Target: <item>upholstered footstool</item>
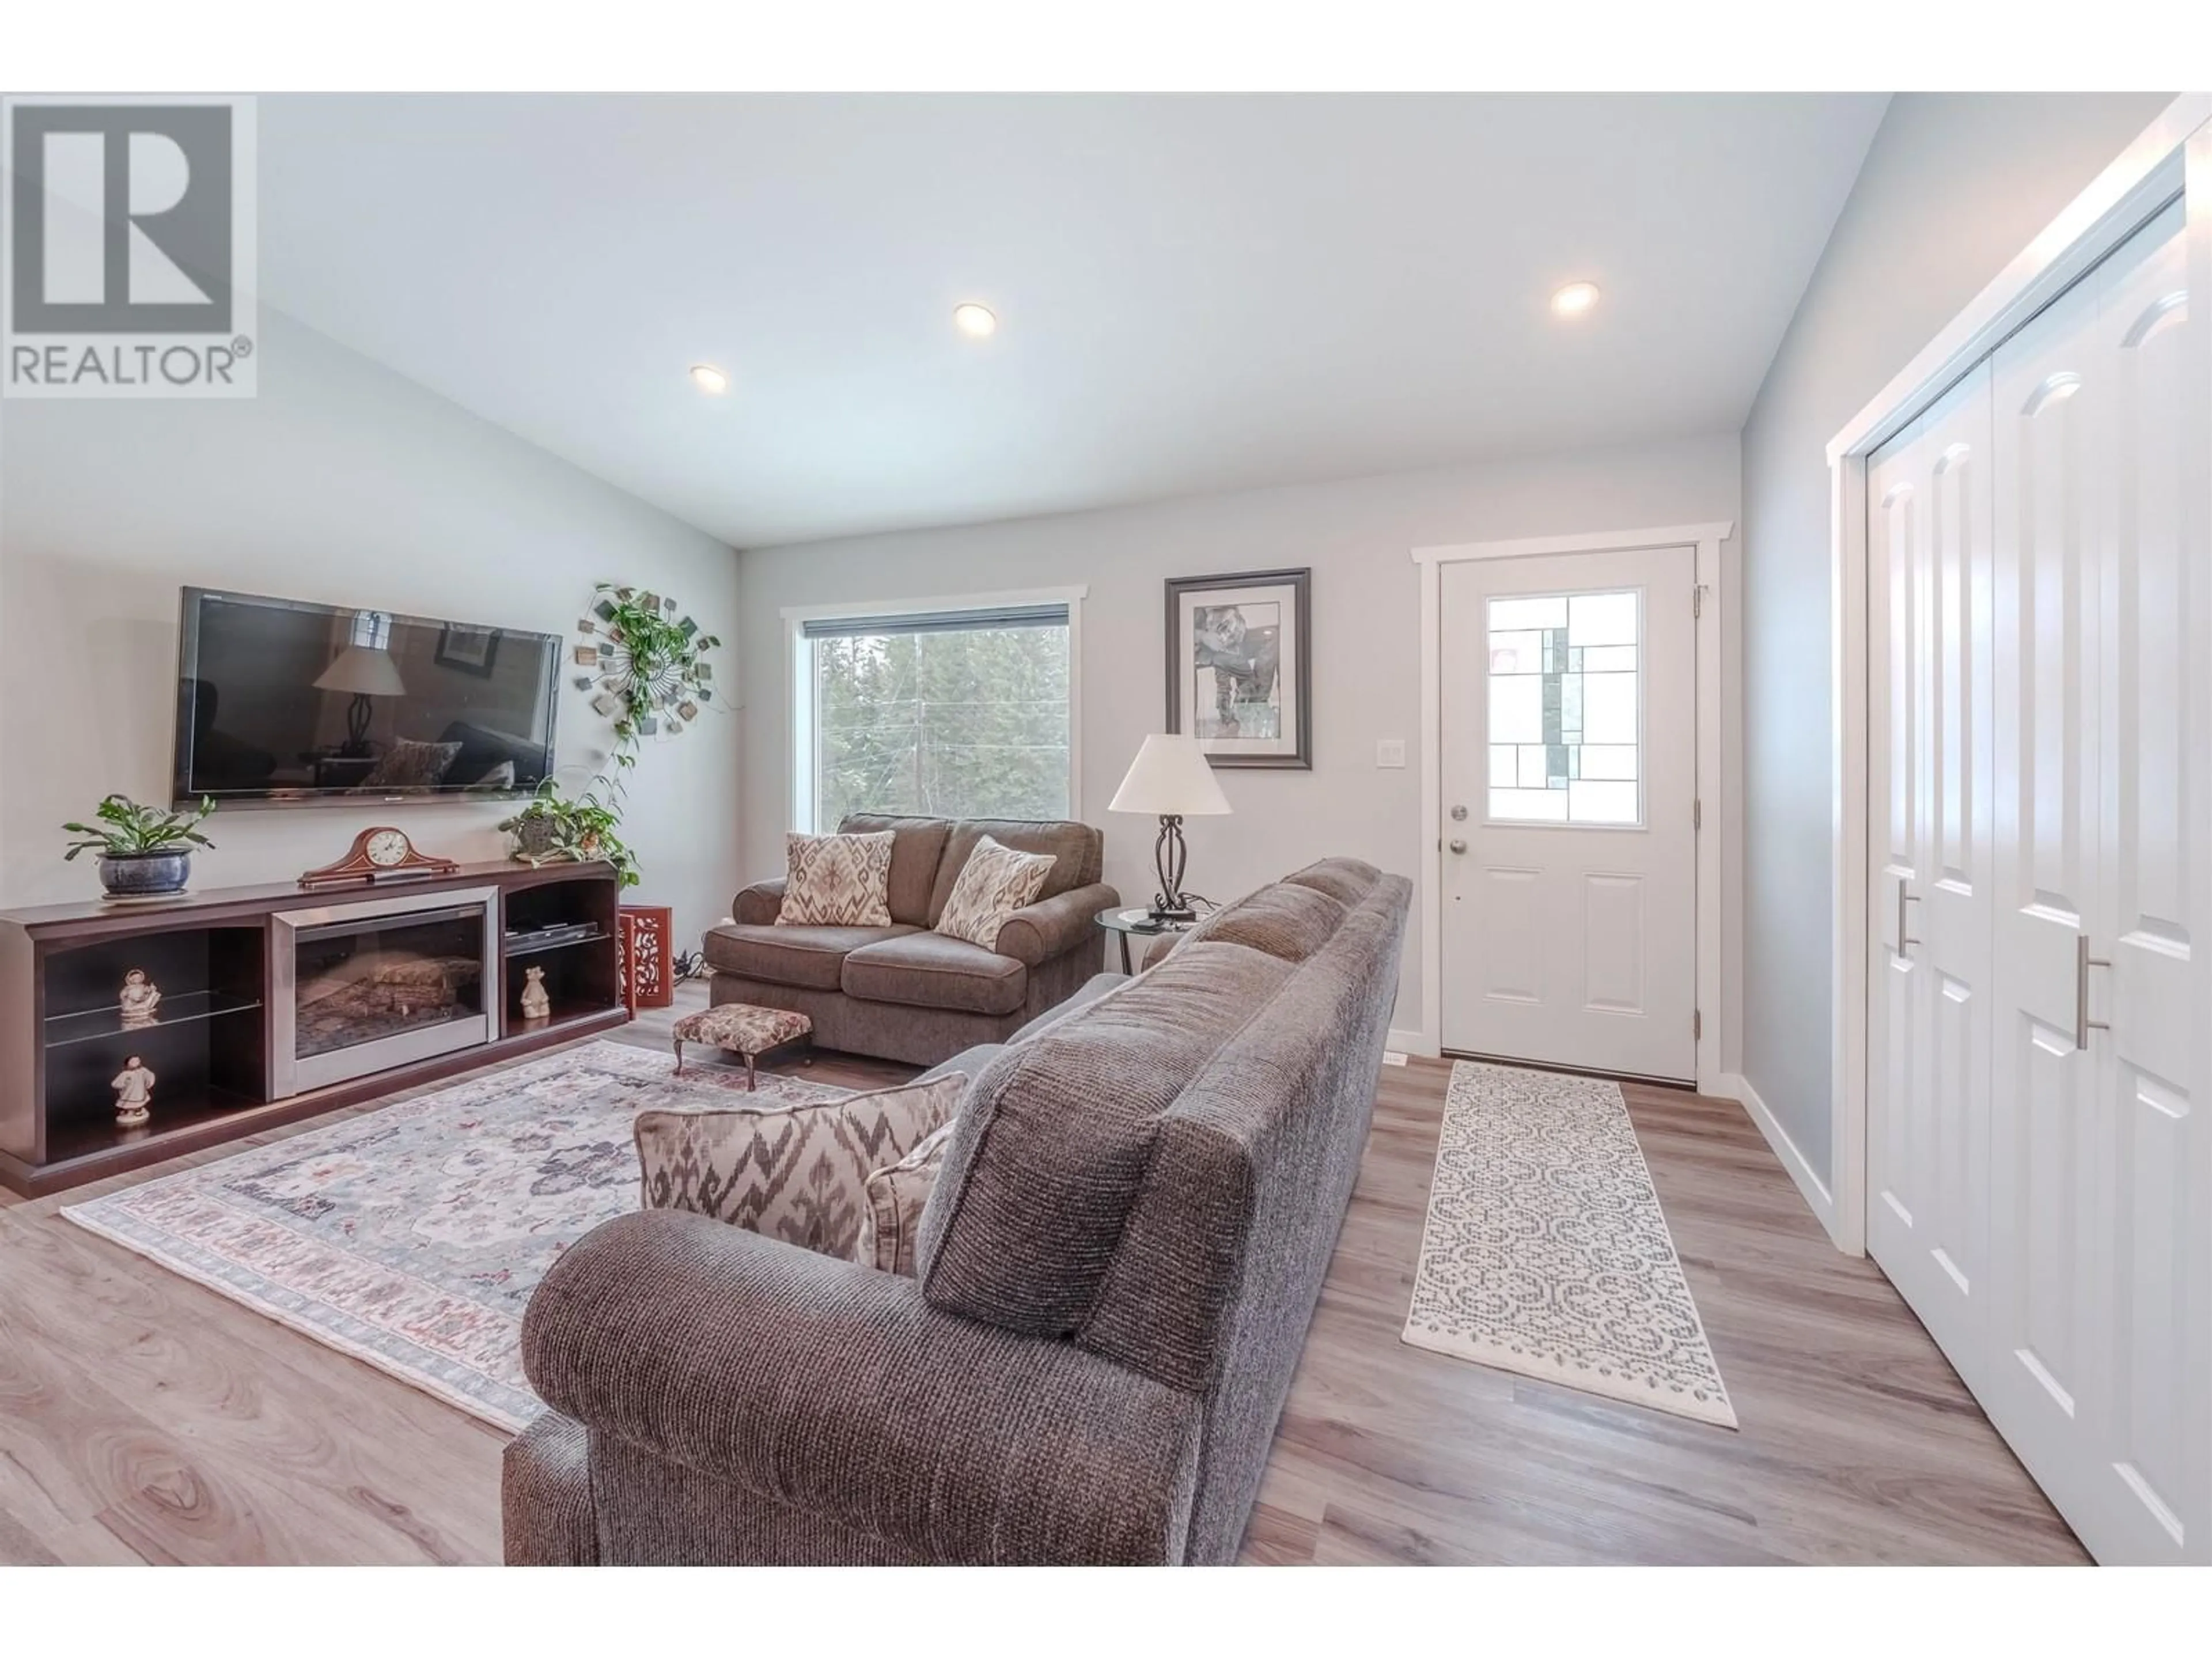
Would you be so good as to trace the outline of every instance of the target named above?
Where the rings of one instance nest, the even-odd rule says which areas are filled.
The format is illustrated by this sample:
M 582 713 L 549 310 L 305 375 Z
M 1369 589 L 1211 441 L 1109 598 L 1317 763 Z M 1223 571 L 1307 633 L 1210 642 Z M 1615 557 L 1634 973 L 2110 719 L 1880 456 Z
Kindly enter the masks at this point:
M 756 1060 L 763 1052 L 811 1033 L 811 1018 L 805 1013 L 729 1002 L 679 1017 L 672 1025 L 677 1075 L 683 1075 L 685 1042 L 709 1042 L 720 1049 L 740 1053 L 745 1060 L 748 1090 L 757 1087 Z

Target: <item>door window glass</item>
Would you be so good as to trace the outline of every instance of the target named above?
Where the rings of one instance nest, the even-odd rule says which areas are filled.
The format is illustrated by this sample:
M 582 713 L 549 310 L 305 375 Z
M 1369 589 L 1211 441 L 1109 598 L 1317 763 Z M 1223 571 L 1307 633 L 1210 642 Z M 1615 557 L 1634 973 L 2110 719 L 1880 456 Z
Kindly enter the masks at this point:
M 1640 592 L 1632 590 L 1536 597 L 1492 598 L 1488 601 L 1490 817 L 1498 821 L 1611 825 L 1641 823 Z

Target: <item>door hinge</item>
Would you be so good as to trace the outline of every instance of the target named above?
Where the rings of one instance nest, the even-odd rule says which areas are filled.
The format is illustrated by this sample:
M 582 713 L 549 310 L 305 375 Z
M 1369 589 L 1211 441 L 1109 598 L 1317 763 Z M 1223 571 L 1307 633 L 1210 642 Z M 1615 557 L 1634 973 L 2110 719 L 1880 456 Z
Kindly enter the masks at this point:
M 1701 1011 L 1693 1011 L 1692 1025 L 1693 1040 L 1702 1040 L 1702 1017 Z
M 1702 805 L 1701 799 L 1693 799 L 1693 829 L 1702 830 Z
M 1706 586 L 1703 584 L 1696 584 L 1692 589 L 1692 605 L 1693 618 L 1702 618 L 1702 599 Z

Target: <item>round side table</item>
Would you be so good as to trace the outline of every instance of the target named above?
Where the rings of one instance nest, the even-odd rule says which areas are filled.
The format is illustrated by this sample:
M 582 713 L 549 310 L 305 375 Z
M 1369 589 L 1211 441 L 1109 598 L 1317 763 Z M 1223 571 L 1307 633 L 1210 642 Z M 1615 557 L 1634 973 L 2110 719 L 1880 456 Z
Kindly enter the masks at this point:
M 1130 941 L 1132 934 L 1148 939 L 1164 933 L 1178 933 L 1188 931 L 1193 923 L 1156 924 L 1150 920 L 1149 911 L 1144 907 L 1116 907 L 1100 911 L 1096 917 L 1097 926 L 1118 936 L 1121 969 L 1124 974 L 1133 973 Z

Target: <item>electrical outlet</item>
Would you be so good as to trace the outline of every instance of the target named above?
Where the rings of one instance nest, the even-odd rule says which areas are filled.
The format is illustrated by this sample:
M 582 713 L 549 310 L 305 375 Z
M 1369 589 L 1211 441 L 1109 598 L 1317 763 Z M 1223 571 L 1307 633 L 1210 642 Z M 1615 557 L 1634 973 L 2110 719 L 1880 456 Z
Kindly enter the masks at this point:
M 1405 1066 L 1407 1062 L 1407 1056 L 1401 1052 L 1386 1050 L 1382 1061 L 1386 1066 Z
M 1378 769 L 1403 769 L 1406 764 L 1406 744 L 1401 738 L 1377 741 L 1376 763 Z

